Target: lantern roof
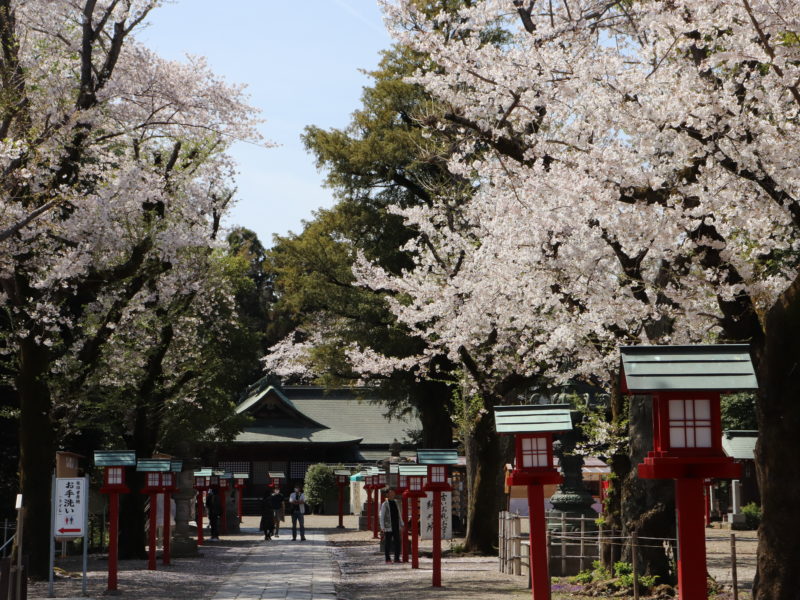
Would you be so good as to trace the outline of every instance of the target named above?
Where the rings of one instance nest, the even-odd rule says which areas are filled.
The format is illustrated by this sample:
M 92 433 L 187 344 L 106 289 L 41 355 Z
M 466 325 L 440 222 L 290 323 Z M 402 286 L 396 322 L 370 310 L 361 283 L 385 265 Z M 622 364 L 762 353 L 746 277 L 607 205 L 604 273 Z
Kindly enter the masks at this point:
M 629 346 L 620 348 L 622 365 L 622 384 L 623 392 L 635 393 L 644 392 L 689 390 L 728 391 L 757 389 L 758 385 L 749 352 L 749 346 L 745 344 L 720 344 L 714 345 L 652 346 Z
M 428 464 L 437 465 L 454 465 L 459 464 L 457 450 L 451 449 L 426 449 L 417 451 L 417 463 L 426 465 Z
M 212 470 L 209 466 L 209 468 L 203 468 L 199 470 L 195 470 L 194 472 L 194 476 L 199 477 L 210 477 L 213 473 L 212 474 Z
M 567 431 L 572 430 L 572 424 L 569 405 L 562 404 L 534 405 L 499 406 L 495 407 L 495 425 L 497 432 L 502 434 L 521 433 L 537 433 Z
M 343 475 L 350 476 L 351 474 L 352 473 L 348 470 L 335 470 L 334 473 L 334 475 Z
M 171 459 L 170 464 L 170 471 L 178 473 L 182 471 L 183 467 L 183 460 L 181 460 Z
M 170 472 L 171 463 L 170 459 L 139 459 L 137 463 L 137 471 L 142 472 Z
M 282 472 L 275 472 L 269 471 L 268 474 L 269 478 L 273 479 L 278 478 L 282 479 L 285 478 L 285 474 Z
M 722 443 L 722 448 L 726 455 L 736 460 L 754 460 L 755 447 L 758 435 L 758 430 L 728 430 L 723 432 Z
M 247 473 L 233 473 L 233 477 L 236 479 L 249 479 L 249 474 Z
M 414 464 L 408 465 L 399 465 L 399 474 L 407 476 L 427 476 L 427 466 Z
M 111 466 L 136 466 L 136 457 L 134 451 L 119 451 L 103 450 L 103 451 L 94 451 L 94 461 L 96 466 L 108 467 Z

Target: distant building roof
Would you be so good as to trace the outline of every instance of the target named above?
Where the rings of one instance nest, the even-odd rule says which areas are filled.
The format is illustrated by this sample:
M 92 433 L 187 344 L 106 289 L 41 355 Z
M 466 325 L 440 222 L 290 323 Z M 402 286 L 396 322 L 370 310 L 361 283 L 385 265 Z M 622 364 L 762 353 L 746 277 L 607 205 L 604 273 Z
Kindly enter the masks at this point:
M 752 430 L 728 430 L 723 433 L 722 440 L 722 448 L 726 455 L 737 460 L 754 460 L 754 455 L 755 447 L 758 435 L 758 431 Z
M 409 437 L 409 431 L 421 429 L 421 424 L 415 416 L 396 418 L 387 417 L 388 408 L 376 398 L 368 396 L 368 392 L 349 388 L 331 389 L 306 386 L 288 386 L 280 388 L 276 386 L 255 384 L 248 389 L 249 395 L 235 409 L 238 414 L 250 414 L 254 419 L 234 440 L 240 443 L 308 443 L 353 444 L 366 447 L 375 446 L 388 448 L 396 438 L 401 443 Z M 364 458 L 374 453 L 381 458 L 387 458 L 388 450 L 359 448 Z
M 728 391 L 757 389 L 758 385 L 747 344 L 728 344 L 727 345 L 629 346 L 621 348 L 623 391 L 634 393 L 641 392 L 684 390 L 701 390 Z

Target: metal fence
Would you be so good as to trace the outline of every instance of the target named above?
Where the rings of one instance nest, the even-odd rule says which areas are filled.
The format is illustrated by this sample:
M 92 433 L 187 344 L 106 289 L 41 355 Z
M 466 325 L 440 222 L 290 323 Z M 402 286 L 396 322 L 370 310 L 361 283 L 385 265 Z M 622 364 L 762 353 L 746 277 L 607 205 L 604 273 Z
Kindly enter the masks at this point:
M 547 538 L 548 560 L 551 576 L 563 576 L 574 575 L 592 567 L 592 563 L 599 558 L 602 547 L 607 547 L 612 564 L 620 560 L 627 546 L 631 559 L 634 576 L 634 597 L 638 597 L 638 581 L 637 548 L 648 547 L 662 548 L 668 556 L 672 556 L 676 542 L 675 538 L 642 537 L 635 533 L 628 535 L 596 524 L 594 519 L 583 517 L 566 517 L 563 513 L 549 512 L 547 516 Z M 709 573 L 717 583 L 731 588 L 734 600 L 738 600 L 740 590 L 751 590 L 755 569 L 755 556 L 757 541 L 753 535 L 719 530 L 719 534 L 708 532 L 706 539 L 707 564 Z M 525 577 L 530 581 L 529 564 L 528 518 L 504 510 L 499 516 L 499 571 Z

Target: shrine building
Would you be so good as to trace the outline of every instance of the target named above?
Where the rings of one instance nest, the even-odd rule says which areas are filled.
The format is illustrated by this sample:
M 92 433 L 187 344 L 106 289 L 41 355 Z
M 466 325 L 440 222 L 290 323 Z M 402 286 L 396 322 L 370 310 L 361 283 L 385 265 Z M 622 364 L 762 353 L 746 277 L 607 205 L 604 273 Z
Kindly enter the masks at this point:
M 393 453 L 413 457 L 416 449 L 410 440 L 422 427 L 416 416 L 388 418 L 388 406 L 363 389 L 345 388 L 334 389 L 306 386 L 278 386 L 270 384 L 265 378 L 250 387 L 235 410 L 237 414 L 244 414 L 253 418 L 230 443 L 215 445 L 216 457 L 213 467 L 233 473 L 249 474 L 243 493 L 244 498 L 260 497 L 270 480 L 269 473 L 283 473 L 282 491 L 289 492 L 295 482 L 302 481 L 309 466 L 318 463 L 353 465 L 374 463 L 387 458 Z

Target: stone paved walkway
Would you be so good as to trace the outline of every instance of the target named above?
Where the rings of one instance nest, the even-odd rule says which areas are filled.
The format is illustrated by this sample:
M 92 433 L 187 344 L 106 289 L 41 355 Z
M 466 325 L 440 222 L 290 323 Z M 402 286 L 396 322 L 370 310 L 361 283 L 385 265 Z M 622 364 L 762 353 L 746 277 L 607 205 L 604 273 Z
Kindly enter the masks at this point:
M 290 535 L 285 535 L 254 547 L 237 570 L 219 589 L 213 600 L 333 600 L 337 598 L 334 586 L 336 568 L 332 561 L 331 547 L 327 545 L 323 533 L 307 530 L 306 541 L 292 541 Z

